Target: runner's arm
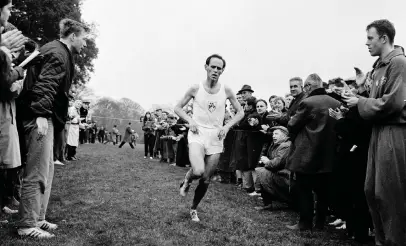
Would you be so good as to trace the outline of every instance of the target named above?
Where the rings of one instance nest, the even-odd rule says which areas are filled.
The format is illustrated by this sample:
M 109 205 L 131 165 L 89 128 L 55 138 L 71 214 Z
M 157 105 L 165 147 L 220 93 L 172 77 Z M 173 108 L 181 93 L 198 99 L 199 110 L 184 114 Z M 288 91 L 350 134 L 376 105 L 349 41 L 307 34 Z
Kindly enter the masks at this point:
M 174 112 L 180 117 L 184 120 L 190 123 L 194 120 L 193 119 L 189 117 L 185 111 L 184 112 L 183 107 L 187 105 L 187 104 L 191 99 L 195 97 L 197 90 L 198 92 L 199 85 L 197 84 L 192 86 L 191 86 L 183 97 L 177 104 L 174 109 Z
M 226 127 L 230 128 L 242 120 L 244 116 L 244 112 L 241 106 L 237 100 L 235 95 L 233 91 L 227 86 L 225 86 L 225 90 L 227 97 L 227 98 L 236 111 L 236 113 L 234 117 L 226 124 Z

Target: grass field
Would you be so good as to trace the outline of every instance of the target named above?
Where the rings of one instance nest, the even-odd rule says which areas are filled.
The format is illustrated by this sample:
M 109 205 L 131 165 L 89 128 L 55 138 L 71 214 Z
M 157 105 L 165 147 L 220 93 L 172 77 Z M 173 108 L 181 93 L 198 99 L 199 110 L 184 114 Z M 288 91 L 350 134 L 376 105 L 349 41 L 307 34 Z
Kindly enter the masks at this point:
M 0 229 L 0 245 L 173 245 L 313 245 L 355 245 L 345 239 L 343 232 L 331 231 L 301 234 L 285 230 L 285 225 L 296 221 L 297 215 L 290 211 L 257 212 L 253 207 L 261 203 L 256 199 L 250 197 L 233 185 L 228 185 L 213 182 L 205 198 L 198 209 L 201 222 L 191 222 L 189 216 L 189 208 L 193 195 L 195 184 L 191 187 L 191 192 L 185 199 L 181 199 L 178 192 L 179 183 L 187 169 L 169 166 L 154 160 L 143 160 L 143 145 L 138 145 L 134 151 L 127 145 L 120 149 L 112 145 L 89 144 L 80 146 L 78 154 L 80 160 L 63 166 L 56 166 L 52 193 L 47 218 L 51 222 L 57 223 L 60 227 L 55 231 L 56 237 L 47 241 L 20 239 L 12 225 L 16 218 L 8 218 L 12 223 Z

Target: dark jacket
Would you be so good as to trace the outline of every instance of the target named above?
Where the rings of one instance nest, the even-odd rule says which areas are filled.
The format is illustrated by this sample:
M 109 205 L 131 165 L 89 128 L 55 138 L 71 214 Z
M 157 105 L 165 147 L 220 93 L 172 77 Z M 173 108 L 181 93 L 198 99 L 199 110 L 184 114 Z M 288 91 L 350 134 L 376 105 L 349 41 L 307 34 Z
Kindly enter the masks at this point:
M 288 139 L 287 141 L 279 144 L 272 144 L 266 151 L 266 156 L 270 159 L 270 163 L 265 164 L 265 168 L 271 171 L 277 172 L 283 169 L 285 169 L 286 163 L 286 158 L 288 154 L 290 149 L 291 143 Z
M 356 145 L 358 149 L 368 150 L 371 133 L 372 126 L 371 122 L 362 119 L 360 115 L 357 107 L 350 108 L 345 117 L 337 121 L 335 126 L 335 130 L 338 135 L 340 139 L 340 149 L 339 147 L 340 153 L 349 153 L 352 147 Z M 368 94 L 365 92 L 359 95 L 367 98 Z
M 54 123 L 55 128 L 63 128 L 67 119 L 69 100 L 69 90 L 71 86 L 74 75 L 74 60 L 72 54 L 66 45 L 56 40 L 41 46 L 40 51 L 43 56 L 42 61 L 34 66 L 30 67 L 27 71 L 27 75 L 24 83 L 24 87 L 18 101 L 18 110 L 19 119 L 24 120 L 31 120 L 39 117 L 52 118 Z
M 286 113 L 282 113 L 284 114 L 279 118 L 275 119 L 276 123 L 278 124 L 286 127 L 291 117 L 295 115 L 297 110 L 298 110 L 300 103 L 306 98 L 306 94 L 303 92 L 301 93 L 293 99 Z
M 123 142 L 131 142 L 131 138 L 132 132 L 131 125 L 128 125 L 126 128 L 123 140 Z
M 154 135 L 154 133 L 155 121 L 153 120 L 144 120 L 143 123 L 142 129 L 144 132 L 144 134 L 150 135 Z
M 329 116 L 329 107 L 334 109 L 340 106 L 340 102 L 329 96 L 323 88 L 319 88 L 310 93 L 308 97 L 301 102 L 295 116 L 292 117 L 288 124 L 288 128 L 292 142 L 293 141 L 287 162 L 287 169 L 295 172 L 311 174 L 324 173 L 332 172 L 336 145 L 336 134 L 334 130 L 336 120 Z

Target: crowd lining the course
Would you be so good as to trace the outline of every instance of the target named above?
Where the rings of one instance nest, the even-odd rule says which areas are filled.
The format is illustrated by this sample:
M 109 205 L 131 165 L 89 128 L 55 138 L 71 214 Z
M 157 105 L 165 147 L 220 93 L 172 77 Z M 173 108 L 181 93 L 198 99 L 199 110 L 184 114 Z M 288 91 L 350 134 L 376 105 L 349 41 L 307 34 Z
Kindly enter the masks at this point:
M 406 195 L 401 193 L 406 189 L 396 184 L 405 184 L 405 163 L 396 162 L 396 177 L 386 169 L 382 173 L 385 177 L 378 180 L 384 188 L 388 181 L 394 190 L 390 198 L 394 205 L 384 216 L 380 206 L 388 204 L 376 198 L 377 207 L 373 207 L 374 202 L 367 202 L 365 186 L 369 154 L 368 149 L 380 143 L 370 142 L 371 136 L 378 136 L 376 121 L 370 121 L 364 118 L 373 117 L 373 113 L 384 115 L 379 123 L 385 126 L 385 119 L 403 134 L 404 130 L 403 111 L 405 89 L 405 66 L 393 67 L 398 70 L 394 81 L 389 81 L 392 77 L 383 77 L 376 86 L 397 85 L 381 92 L 393 91 L 382 104 L 372 107 L 372 111 L 387 104 L 384 112 L 365 112 L 356 107 L 349 107 L 343 93 L 352 92 L 367 104 L 376 102 L 367 100 L 368 96 L 380 94 L 373 90 L 374 72 L 365 75 L 357 68 L 355 79 L 345 80 L 338 78 L 325 82 L 316 74 L 309 75 L 304 82 L 299 76 L 289 80 L 290 93 L 284 97 L 273 95 L 267 100 L 255 98 L 255 93 L 251 86 L 243 85 L 236 98 L 245 111 L 245 117 L 227 133 L 217 172 L 213 179 L 225 184 L 233 183 L 250 196 L 259 198 L 263 204 L 257 210 L 274 210 L 282 206 L 301 212 L 299 224 L 288 228 L 294 230 L 323 229 L 328 214 L 334 217 L 330 224 L 338 229 L 346 229 L 350 238 L 363 243 L 368 242 L 375 232 L 375 243 L 385 242 L 385 245 L 398 245 L 405 240 L 405 227 L 392 227 L 402 225 L 403 207 L 396 202 L 396 197 L 404 200 Z M 78 22 L 67 19 L 60 22 L 61 39 L 43 46 L 40 50 L 45 56 L 33 62 L 28 67 L 12 66 L 18 64 L 16 53 L 25 48 L 25 58 L 37 48 L 18 32 L 9 29 L 4 17 L 10 1 L 1 1 L 3 38 L 0 53 L 2 71 L 0 96 L 1 122 L 0 134 L 1 160 L 0 204 L 2 213 L 13 214 L 19 212 L 13 208 L 19 206 L 20 217 L 18 235 L 36 238 L 50 238 L 55 236 L 47 231 L 56 229 L 57 225 L 44 220 L 50 194 L 54 165 L 77 160 L 76 151 L 79 144 L 100 142 L 104 144 L 112 143 L 120 148 L 127 142 L 133 149 L 139 137 L 129 122 L 122 135 L 115 125 L 110 131 L 87 120 L 88 102 L 69 101 L 67 97 L 72 82 L 73 52 L 79 52 L 85 46 L 84 35 L 89 28 Z M 157 109 L 141 118 L 144 144 L 144 158 L 157 159 L 161 162 L 180 167 L 190 166 L 188 151 L 188 123 L 161 109 Z M 404 52 L 402 47 L 396 45 L 390 57 L 374 66 L 375 73 L 392 62 L 391 58 L 404 65 Z M 395 29 L 385 21 L 378 21 L 370 25 L 368 29 L 374 28 L 393 43 Z M 224 124 L 234 117 L 235 111 L 231 106 L 227 106 Z M 299 117 L 309 117 L 308 123 L 305 128 L 296 124 Z M 383 226 L 376 223 L 377 219 L 370 216 L 380 212 L 384 217 Z M 321 110 L 323 102 L 332 107 L 322 114 L 311 110 Z M 193 116 L 193 108 L 190 104 L 183 109 L 189 116 Z M 386 143 L 395 144 L 397 139 L 380 139 Z M 400 109 L 391 111 L 394 105 L 403 105 Z M 36 180 L 37 171 L 45 180 Z M 315 211 L 315 226 L 313 227 L 313 206 Z M 313 160 L 307 165 L 301 165 L 308 159 Z M 390 152 L 398 146 L 388 146 Z M 41 76 L 35 80 L 39 68 Z M 374 225 L 384 232 L 374 230 Z M 394 214 L 401 216 L 398 221 Z M 384 234 L 387 238 L 378 238 Z

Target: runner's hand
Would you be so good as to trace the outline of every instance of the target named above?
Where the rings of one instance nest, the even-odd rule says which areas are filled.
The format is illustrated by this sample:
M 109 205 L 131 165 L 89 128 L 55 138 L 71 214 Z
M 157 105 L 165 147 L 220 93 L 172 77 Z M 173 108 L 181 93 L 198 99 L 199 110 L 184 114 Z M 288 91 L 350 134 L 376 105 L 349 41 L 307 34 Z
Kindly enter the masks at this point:
M 220 141 L 225 139 L 226 136 L 230 128 L 225 126 L 221 127 L 223 128 L 220 128 L 218 135 L 218 137 Z
M 45 136 L 47 134 L 48 128 L 48 121 L 47 119 L 42 117 L 38 117 L 36 120 L 36 122 L 38 130 L 38 134 L 41 136 Z
M 195 121 L 194 123 L 193 119 L 190 123 L 189 121 L 189 128 L 191 132 L 195 134 L 199 134 L 198 126 L 197 125 Z

